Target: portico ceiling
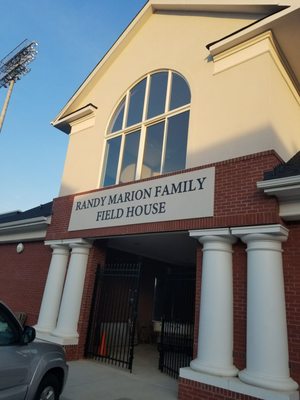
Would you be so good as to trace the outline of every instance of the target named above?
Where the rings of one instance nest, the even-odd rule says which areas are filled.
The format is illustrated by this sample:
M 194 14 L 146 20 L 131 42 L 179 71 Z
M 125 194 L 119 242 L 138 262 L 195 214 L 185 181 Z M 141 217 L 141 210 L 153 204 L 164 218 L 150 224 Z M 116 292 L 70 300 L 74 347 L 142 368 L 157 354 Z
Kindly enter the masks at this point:
M 197 240 L 190 237 L 188 232 L 178 232 L 180 233 L 149 234 L 126 236 L 121 236 L 107 239 L 106 246 L 119 250 L 124 251 L 160 261 L 183 266 L 190 266 L 196 264 L 196 256 Z

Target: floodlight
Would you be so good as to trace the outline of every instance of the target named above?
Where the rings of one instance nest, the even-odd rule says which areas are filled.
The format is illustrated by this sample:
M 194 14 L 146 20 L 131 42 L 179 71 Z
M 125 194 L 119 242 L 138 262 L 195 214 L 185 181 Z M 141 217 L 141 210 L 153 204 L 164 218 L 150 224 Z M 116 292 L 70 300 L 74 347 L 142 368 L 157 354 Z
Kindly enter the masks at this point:
M 26 39 L 21 43 L 12 51 L 0 61 L 0 88 L 4 86 L 5 87 L 13 80 L 14 82 L 19 79 L 30 71 L 28 64 L 34 60 L 36 56 L 37 52 L 37 42 L 31 42 Z
M 15 82 L 30 71 L 28 64 L 32 62 L 35 58 L 37 53 L 37 43 L 26 39 L 22 42 L 13 50 L 0 61 L 0 87 L 9 87 L 0 117 L 0 132 L 2 127 L 4 119 L 8 105 L 13 88 Z

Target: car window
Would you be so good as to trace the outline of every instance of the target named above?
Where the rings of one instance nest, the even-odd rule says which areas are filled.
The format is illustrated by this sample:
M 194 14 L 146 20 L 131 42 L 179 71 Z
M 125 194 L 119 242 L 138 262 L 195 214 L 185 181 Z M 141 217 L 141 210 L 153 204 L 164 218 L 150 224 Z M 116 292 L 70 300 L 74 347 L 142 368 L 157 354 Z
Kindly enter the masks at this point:
M 16 343 L 18 339 L 18 335 L 14 327 L 11 322 L 12 321 L 7 320 L 5 315 L 0 315 L 0 346 L 9 345 Z

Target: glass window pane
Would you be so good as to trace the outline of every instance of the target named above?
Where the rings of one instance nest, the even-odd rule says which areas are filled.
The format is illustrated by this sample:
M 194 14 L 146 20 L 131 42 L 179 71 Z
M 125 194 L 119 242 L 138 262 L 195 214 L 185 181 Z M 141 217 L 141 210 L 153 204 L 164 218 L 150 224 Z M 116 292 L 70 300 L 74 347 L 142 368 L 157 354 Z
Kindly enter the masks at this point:
M 186 104 L 189 104 L 191 99 L 190 91 L 188 85 L 184 79 L 179 75 L 175 73 L 172 73 L 172 86 L 171 90 L 170 111 Z
M 154 73 L 150 78 L 150 91 L 148 107 L 147 118 L 151 118 L 158 115 L 163 114 L 165 111 L 166 92 L 167 88 L 168 74 L 167 72 Z
M 133 181 L 135 178 L 137 161 L 139 146 L 140 135 L 140 131 L 136 131 L 136 132 L 126 135 L 125 140 L 124 150 L 122 164 L 121 172 L 119 181 L 124 183 L 125 182 Z
M 167 139 L 163 172 L 165 173 L 183 169 L 185 168 L 186 160 L 187 137 L 188 131 L 189 115 L 189 111 L 176 115 L 168 119 L 168 124 Z
M 144 102 L 145 94 L 146 82 L 146 78 L 140 82 L 130 91 L 129 96 L 129 107 L 127 121 L 127 126 L 129 126 L 133 125 L 142 121 Z
M 115 113 L 112 119 L 110 133 L 117 132 L 117 131 L 122 129 L 123 120 L 125 104 L 125 99 L 123 99 Z
M 164 128 L 165 122 L 160 122 L 160 123 L 152 125 L 147 128 L 145 147 L 144 154 L 143 164 L 141 177 L 144 178 L 154 176 L 160 174 L 161 164 L 162 150 L 163 142 Z
M 11 321 L 4 316 L 0 315 L 0 346 L 12 344 L 16 342 L 18 338 L 14 328 Z
M 116 178 L 118 165 L 120 148 L 121 142 L 121 136 L 118 136 L 118 137 L 111 139 L 107 141 L 106 154 L 106 161 L 104 169 L 105 169 L 105 173 L 103 185 L 104 186 L 114 185 L 116 182 Z

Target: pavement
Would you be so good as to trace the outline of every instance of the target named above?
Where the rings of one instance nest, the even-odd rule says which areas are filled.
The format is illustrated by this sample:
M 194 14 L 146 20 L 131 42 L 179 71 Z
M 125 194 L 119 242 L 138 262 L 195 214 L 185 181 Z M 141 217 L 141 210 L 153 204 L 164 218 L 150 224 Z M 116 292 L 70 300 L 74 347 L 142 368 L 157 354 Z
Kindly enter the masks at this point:
M 127 370 L 113 365 L 91 360 L 82 360 L 69 362 L 69 374 L 66 386 L 60 399 L 63 400 L 177 400 L 177 381 L 158 370 L 158 352 L 154 352 L 152 346 L 146 345 L 140 345 L 136 347 L 132 373 Z

